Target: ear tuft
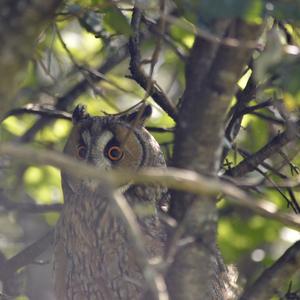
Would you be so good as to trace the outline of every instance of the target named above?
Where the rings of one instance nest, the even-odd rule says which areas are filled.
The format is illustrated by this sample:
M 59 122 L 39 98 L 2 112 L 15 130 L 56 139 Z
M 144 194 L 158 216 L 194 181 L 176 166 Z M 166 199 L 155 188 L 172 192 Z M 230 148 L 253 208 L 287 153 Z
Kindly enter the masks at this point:
M 150 117 L 152 113 L 152 109 L 151 105 L 147 105 L 145 106 L 141 106 L 138 110 L 133 112 L 126 116 L 126 121 L 130 123 L 135 124 L 139 126 L 143 126 L 146 120 Z M 141 111 L 142 110 L 144 111 Z
M 76 124 L 81 120 L 89 117 L 89 115 L 86 110 L 86 106 L 84 105 L 77 105 L 72 114 L 72 120 L 73 124 Z

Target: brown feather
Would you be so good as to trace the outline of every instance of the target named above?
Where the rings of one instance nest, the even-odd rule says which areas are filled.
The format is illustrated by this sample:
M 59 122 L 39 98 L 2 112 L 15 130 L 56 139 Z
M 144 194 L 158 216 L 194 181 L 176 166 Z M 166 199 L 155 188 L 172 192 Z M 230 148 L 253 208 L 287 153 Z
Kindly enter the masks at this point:
M 110 210 L 111 196 L 105 185 L 100 184 L 92 191 L 89 187 L 89 181 L 75 179 L 67 174 L 62 173 L 62 184 L 65 204 L 56 228 L 55 264 L 55 292 L 58 300 L 135 300 L 142 299 L 146 292 L 146 287 L 143 273 L 136 260 L 135 254 L 124 223 Z M 85 113 L 83 120 L 77 118 L 63 152 L 78 159 L 78 145 L 85 139 L 87 150 L 87 155 L 85 159 L 99 167 L 99 172 L 104 172 L 103 166 L 114 168 L 126 168 L 134 171 L 144 166 L 159 167 L 164 167 L 165 163 L 158 144 L 154 139 L 143 127 L 131 128 L 132 123 L 126 123 L 125 119 L 110 117 L 90 117 Z M 130 186 L 125 193 L 125 197 L 134 210 L 139 206 L 146 204 L 152 208 L 147 210 L 146 206 L 143 214 L 138 214 L 137 218 L 144 236 L 146 248 L 149 258 L 162 255 L 164 243 L 166 238 L 166 231 L 160 222 L 156 214 L 160 200 L 166 198 L 167 190 L 159 186 Z M 123 147 L 124 155 L 118 162 L 110 162 L 103 150 L 111 137 L 120 142 L 127 138 Z

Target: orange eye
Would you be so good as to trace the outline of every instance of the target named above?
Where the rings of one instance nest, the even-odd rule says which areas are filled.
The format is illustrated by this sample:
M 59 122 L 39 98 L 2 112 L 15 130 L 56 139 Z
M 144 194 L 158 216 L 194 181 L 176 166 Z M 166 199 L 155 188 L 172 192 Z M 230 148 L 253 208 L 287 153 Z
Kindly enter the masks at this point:
M 112 161 L 119 161 L 123 156 L 123 151 L 120 147 L 116 146 L 112 146 L 112 148 L 111 146 L 107 152 L 107 154 L 108 158 Z
M 85 145 L 79 145 L 77 148 L 77 155 L 79 159 L 84 159 L 86 156 L 87 149 Z

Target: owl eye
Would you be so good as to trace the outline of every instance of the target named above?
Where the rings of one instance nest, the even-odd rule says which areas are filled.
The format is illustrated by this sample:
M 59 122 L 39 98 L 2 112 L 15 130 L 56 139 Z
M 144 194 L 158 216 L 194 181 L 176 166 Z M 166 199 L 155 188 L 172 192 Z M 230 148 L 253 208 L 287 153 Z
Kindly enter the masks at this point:
M 112 161 L 118 161 L 123 157 L 123 153 L 124 154 L 122 149 L 118 146 L 113 146 L 109 148 L 107 152 L 107 157 Z
M 87 149 L 85 145 L 78 145 L 77 150 L 77 155 L 79 159 L 84 159 L 86 157 Z

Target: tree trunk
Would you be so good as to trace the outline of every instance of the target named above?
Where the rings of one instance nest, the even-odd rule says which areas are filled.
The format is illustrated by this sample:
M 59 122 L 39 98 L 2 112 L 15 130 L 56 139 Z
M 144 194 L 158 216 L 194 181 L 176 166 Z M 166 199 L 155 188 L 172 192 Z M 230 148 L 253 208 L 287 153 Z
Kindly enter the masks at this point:
M 224 119 L 237 86 L 237 82 L 241 75 L 244 67 L 249 61 L 252 52 L 261 33 L 261 26 L 246 24 L 240 21 L 234 22 L 225 21 L 215 22 L 212 30 L 220 38 L 215 40 L 208 40 L 200 36 L 196 38 L 186 68 L 186 86 L 179 114 L 179 120 L 176 128 L 173 165 L 180 168 L 191 169 L 203 174 L 216 176 L 220 166 L 223 138 Z M 226 273 L 226 268 L 220 255 L 216 243 L 217 224 L 218 220 L 215 200 L 209 197 L 199 197 L 195 195 L 173 192 L 171 207 L 171 214 L 179 223 L 179 228 L 172 234 L 176 236 L 175 242 L 170 238 L 172 244 L 168 247 L 176 247 L 175 256 L 167 276 L 169 291 L 172 299 L 177 300 L 210 299 L 225 299 L 229 297 L 226 288 L 229 284 Z M 229 38 L 235 39 L 236 45 L 228 45 Z M 247 41 L 248 45 L 242 44 Z M 179 229 L 181 234 L 176 233 Z

